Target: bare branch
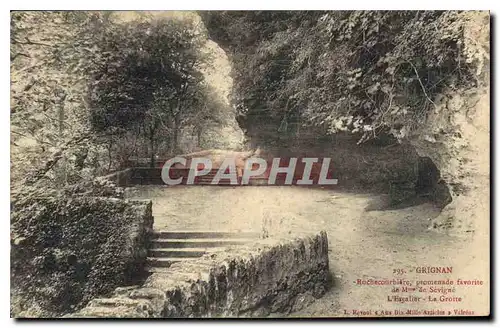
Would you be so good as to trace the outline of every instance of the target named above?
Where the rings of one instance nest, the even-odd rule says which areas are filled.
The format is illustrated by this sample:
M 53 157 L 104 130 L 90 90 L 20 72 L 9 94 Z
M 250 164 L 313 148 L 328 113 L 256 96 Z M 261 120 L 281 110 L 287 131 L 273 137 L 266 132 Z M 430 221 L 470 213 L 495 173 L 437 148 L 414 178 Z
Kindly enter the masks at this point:
M 20 53 L 17 53 L 12 56 L 11 55 L 11 59 L 10 57 L 11 61 L 13 61 L 19 56 L 23 56 L 29 58 L 31 58 L 31 56 L 27 54 L 19 52 Z
M 437 105 L 430 99 L 420 78 L 417 70 L 415 66 L 409 61 L 407 61 L 412 67 L 415 72 L 416 75 L 421 87 L 424 94 L 429 101 L 430 102 L 435 106 L 437 107 Z

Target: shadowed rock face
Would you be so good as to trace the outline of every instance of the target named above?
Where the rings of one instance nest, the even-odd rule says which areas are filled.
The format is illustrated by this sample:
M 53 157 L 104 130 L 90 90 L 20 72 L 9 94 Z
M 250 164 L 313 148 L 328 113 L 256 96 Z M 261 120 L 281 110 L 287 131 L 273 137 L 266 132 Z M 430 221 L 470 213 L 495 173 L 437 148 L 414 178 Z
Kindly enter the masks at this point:
M 416 186 L 417 192 L 422 193 L 428 193 L 432 191 L 436 186 L 440 178 L 440 174 L 438 169 L 429 157 L 420 157 L 418 163 L 418 173 Z
M 424 196 L 436 203 L 438 206 L 443 207 L 450 203 L 451 197 L 448 186 L 444 180 L 442 180 L 440 172 L 432 160 L 428 157 L 420 157 L 418 163 L 418 174 L 416 184 L 416 191 L 418 195 Z

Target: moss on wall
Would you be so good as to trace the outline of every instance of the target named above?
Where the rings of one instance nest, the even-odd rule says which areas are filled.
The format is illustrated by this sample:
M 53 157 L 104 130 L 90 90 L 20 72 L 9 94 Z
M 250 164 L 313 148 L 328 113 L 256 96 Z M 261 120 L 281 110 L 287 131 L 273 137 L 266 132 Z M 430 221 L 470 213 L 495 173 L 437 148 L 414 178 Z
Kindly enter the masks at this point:
M 12 202 L 11 255 L 11 315 L 18 317 L 49 317 L 71 312 L 81 307 L 94 297 L 111 292 L 118 286 L 134 283 L 140 272 L 147 255 L 147 241 L 153 223 L 151 202 L 132 201 L 116 198 L 75 195 L 69 196 L 50 191 L 45 197 L 24 197 L 22 201 Z

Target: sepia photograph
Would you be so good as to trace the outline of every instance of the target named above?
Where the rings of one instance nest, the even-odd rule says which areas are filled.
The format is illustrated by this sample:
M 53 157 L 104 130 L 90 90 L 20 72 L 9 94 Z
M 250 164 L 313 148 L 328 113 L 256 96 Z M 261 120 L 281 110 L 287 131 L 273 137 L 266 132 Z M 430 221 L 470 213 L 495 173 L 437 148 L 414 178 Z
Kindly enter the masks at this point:
M 490 209 L 490 12 L 466 10 L 330 10 L 50 11 L 13 10 L 10 15 L 10 314 L 14 319 L 165 319 L 254 318 L 281 319 L 487 318 L 491 316 Z

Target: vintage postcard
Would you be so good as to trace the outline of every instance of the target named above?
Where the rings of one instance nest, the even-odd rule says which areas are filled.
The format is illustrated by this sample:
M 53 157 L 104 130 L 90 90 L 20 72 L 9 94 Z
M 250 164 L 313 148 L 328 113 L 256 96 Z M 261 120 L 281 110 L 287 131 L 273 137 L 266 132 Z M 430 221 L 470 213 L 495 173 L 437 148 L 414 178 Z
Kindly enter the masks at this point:
M 490 317 L 490 12 L 481 11 L 248 11 L 12 11 L 10 41 L 11 203 L 11 318 L 403 318 Z

